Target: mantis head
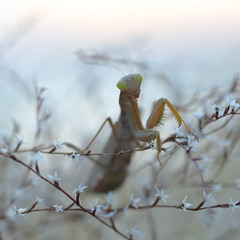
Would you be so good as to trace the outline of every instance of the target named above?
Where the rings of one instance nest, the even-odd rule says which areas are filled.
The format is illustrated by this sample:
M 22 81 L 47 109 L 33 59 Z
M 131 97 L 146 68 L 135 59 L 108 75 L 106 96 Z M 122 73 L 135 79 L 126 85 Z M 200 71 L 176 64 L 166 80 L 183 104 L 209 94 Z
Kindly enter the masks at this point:
M 138 97 L 140 93 L 140 86 L 142 81 L 142 77 L 141 74 L 130 74 L 123 77 L 118 81 L 117 86 L 122 92 L 125 92 L 131 95 Z

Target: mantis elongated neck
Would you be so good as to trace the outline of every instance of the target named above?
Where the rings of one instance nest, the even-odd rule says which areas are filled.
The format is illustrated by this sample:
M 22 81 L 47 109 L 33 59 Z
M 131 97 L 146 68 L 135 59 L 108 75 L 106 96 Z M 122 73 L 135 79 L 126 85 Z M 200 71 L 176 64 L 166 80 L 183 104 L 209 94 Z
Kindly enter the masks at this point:
M 133 131 L 136 130 L 143 130 L 144 128 L 141 121 L 139 111 L 138 105 L 137 102 L 139 93 L 137 96 L 126 94 L 125 92 L 121 92 L 120 95 L 119 102 L 121 109 L 121 116 L 126 116 L 128 120 L 130 127 Z M 121 119 L 122 122 L 125 122 L 125 119 Z

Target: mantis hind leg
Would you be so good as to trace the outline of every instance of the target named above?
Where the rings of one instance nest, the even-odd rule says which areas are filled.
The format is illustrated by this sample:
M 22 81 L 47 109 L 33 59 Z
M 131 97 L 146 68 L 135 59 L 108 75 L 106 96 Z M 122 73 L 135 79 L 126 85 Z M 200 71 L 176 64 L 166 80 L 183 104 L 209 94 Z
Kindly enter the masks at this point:
M 119 187 L 124 181 L 127 175 L 127 167 L 129 163 L 131 158 L 131 154 L 129 152 L 128 154 L 118 155 L 114 155 L 108 154 L 99 158 L 98 158 L 96 167 L 95 165 L 88 177 L 88 181 L 89 190 L 96 192 L 101 192 L 101 193 L 110 191 L 115 189 Z M 90 148 L 91 145 L 101 132 L 105 125 L 108 123 L 112 129 L 112 133 L 109 138 L 106 142 L 103 148 L 103 153 L 114 153 L 118 151 L 122 150 L 122 146 L 121 135 L 122 133 L 121 128 L 121 124 L 117 121 L 114 125 L 110 118 L 107 118 L 100 127 L 96 134 L 89 143 L 86 148 L 86 150 Z

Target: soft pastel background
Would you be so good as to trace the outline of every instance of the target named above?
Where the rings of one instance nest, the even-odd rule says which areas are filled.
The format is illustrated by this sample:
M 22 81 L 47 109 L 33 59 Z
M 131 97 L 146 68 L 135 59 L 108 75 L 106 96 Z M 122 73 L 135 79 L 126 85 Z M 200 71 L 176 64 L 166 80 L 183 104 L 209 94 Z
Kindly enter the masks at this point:
M 224 89 L 230 82 L 234 74 L 239 71 L 240 65 L 240 4 L 239 0 L 214 0 L 210 1 L 202 0 L 171 0 L 167 1 L 151 0 L 90 0 L 86 1 L 76 0 L 39 0 L 32 1 L 0 0 L 0 105 L 1 137 L 6 136 L 11 132 L 13 119 L 19 123 L 21 127 L 19 134 L 24 140 L 27 146 L 31 146 L 35 124 L 35 111 L 34 88 L 35 83 L 47 88 L 46 96 L 47 102 L 46 106 L 53 115 L 51 122 L 52 135 L 46 141 L 52 141 L 58 139 L 62 141 L 70 141 L 83 147 L 86 143 L 97 130 L 105 118 L 109 116 L 116 120 L 119 113 L 118 100 L 119 91 L 116 87 L 116 82 L 123 75 L 117 68 L 126 74 L 131 72 L 134 65 L 134 72 L 142 72 L 144 79 L 140 104 L 143 109 L 143 120 L 149 114 L 152 102 L 161 97 L 167 97 L 174 103 L 180 104 L 186 101 L 196 92 L 204 93 L 211 87 L 215 85 Z M 163 235 L 171 239 L 204 239 L 206 229 L 204 225 L 199 219 L 193 225 L 194 213 L 188 215 L 178 214 L 177 219 L 175 210 L 163 210 L 162 215 Z M 80 50 L 92 54 L 105 54 L 114 59 L 127 60 L 130 64 L 122 64 L 117 61 L 106 63 L 88 65 L 79 60 L 76 52 Z M 69 234 L 75 237 L 78 226 L 63 224 Z M 176 219 L 180 222 L 174 225 L 174 232 L 167 227 Z M 48 230 L 54 239 L 56 226 Z M 140 68 L 138 63 L 143 63 L 148 69 Z M 214 227 L 209 232 L 214 234 Z
M 18 1 L 10 0 L 1 2 L 0 15 L 0 77 L 2 92 L 0 97 L 2 110 L 0 117 L 6 124 L 10 117 L 20 118 L 25 107 L 20 104 L 25 101 L 22 97 L 30 91 L 34 81 L 37 81 L 38 85 L 48 88 L 50 94 L 59 106 L 58 113 L 61 117 L 66 109 L 82 112 L 91 121 L 92 116 L 102 114 L 101 119 L 108 115 L 114 116 L 118 114 L 118 109 L 114 110 L 119 95 L 114 83 L 123 75 L 112 67 L 108 68 L 101 66 L 87 66 L 81 63 L 75 53 L 78 49 L 90 52 L 108 53 L 113 58 L 127 59 L 130 63 L 128 67 L 116 66 L 126 74 L 130 72 L 135 60 L 139 62 L 143 61 L 158 73 L 165 75 L 184 90 L 208 89 L 209 84 L 221 84 L 229 82 L 233 75 L 239 68 L 240 32 L 239 12 L 240 4 L 238 0 L 222 1 L 185 1 L 130 0 L 114 1 L 109 0 L 97 1 L 92 0 L 88 1 L 44 1 Z M 156 83 L 146 74 L 145 78 L 150 84 L 143 91 L 143 95 L 151 93 L 150 102 L 164 95 L 166 91 L 155 88 Z M 90 106 L 95 96 L 103 100 L 101 111 Z M 83 95 L 86 90 L 90 91 L 91 98 Z M 16 112 L 9 110 L 9 105 L 16 108 Z M 170 96 L 175 102 L 177 96 Z M 94 86 L 98 88 L 97 92 L 93 90 Z

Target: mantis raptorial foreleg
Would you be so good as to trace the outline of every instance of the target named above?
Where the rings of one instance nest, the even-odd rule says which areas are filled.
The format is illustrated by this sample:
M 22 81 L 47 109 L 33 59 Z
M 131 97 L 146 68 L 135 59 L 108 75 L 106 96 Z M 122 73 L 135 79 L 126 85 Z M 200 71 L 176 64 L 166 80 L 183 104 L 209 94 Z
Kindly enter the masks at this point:
M 137 137 L 140 141 L 149 142 L 156 139 L 156 142 L 158 154 L 158 158 L 159 158 L 159 154 L 161 150 L 161 143 L 160 136 L 158 131 L 152 130 L 153 127 L 158 126 L 161 124 L 164 116 L 164 114 L 166 104 L 176 119 L 178 123 L 178 127 L 180 127 L 182 123 L 184 124 L 188 132 L 191 133 L 188 127 L 175 108 L 166 98 L 160 98 L 156 103 L 151 114 L 147 120 L 146 129 L 140 130 L 138 130 L 136 135 Z
M 156 103 L 152 112 L 147 121 L 146 127 L 149 129 L 154 128 L 152 127 L 160 125 L 163 118 L 164 117 L 165 105 L 167 105 L 170 110 L 175 117 L 178 123 L 178 127 L 180 127 L 182 123 L 184 124 L 188 132 L 190 133 L 190 131 L 188 127 L 181 117 L 178 112 L 172 104 L 165 98 L 160 98 Z

